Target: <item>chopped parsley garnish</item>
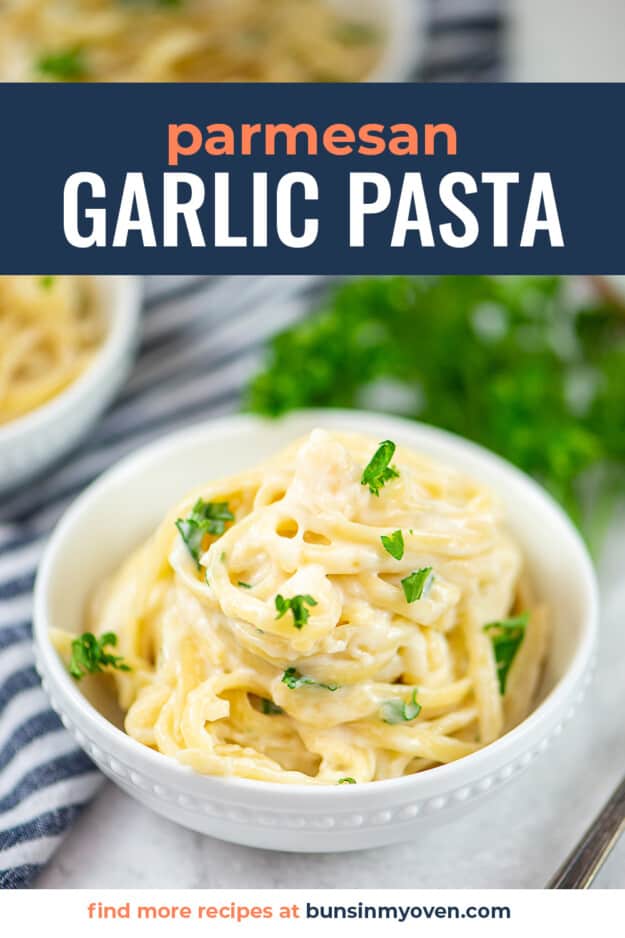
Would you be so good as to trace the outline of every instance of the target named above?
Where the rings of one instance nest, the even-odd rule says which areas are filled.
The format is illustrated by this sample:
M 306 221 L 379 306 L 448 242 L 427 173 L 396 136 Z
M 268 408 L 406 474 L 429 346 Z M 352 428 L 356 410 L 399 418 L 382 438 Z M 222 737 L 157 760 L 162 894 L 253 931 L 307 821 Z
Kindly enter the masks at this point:
M 44 55 L 37 61 L 37 69 L 40 73 L 56 80 L 71 81 L 87 78 L 88 70 L 81 47 L 73 47 L 65 50 Z
M 320 683 L 311 678 L 301 674 L 294 668 L 289 668 L 284 671 L 281 681 L 289 688 L 293 690 L 305 686 L 312 686 L 326 689 L 333 692 L 337 690 L 339 685 L 335 683 Z
M 399 477 L 399 473 L 394 467 L 390 466 L 390 462 L 394 454 L 396 447 L 394 442 L 389 440 L 381 442 L 376 452 L 364 470 L 361 479 L 361 484 L 368 486 L 371 493 L 376 496 L 379 496 L 379 491 L 385 484 L 389 480 Z
M 123 1 L 129 5 L 133 4 L 136 5 L 168 7 L 180 7 L 184 0 L 125 0 Z
M 71 658 L 69 666 L 69 672 L 76 680 L 80 680 L 86 673 L 98 673 L 103 671 L 106 666 L 125 672 L 131 671 L 131 667 L 122 658 L 109 653 L 104 649 L 117 646 L 117 637 L 115 633 L 109 632 L 98 638 L 92 633 L 87 632 L 71 642 Z
M 284 713 L 284 710 L 279 706 L 275 704 L 271 699 L 261 698 L 261 709 L 263 714 L 268 715 L 279 715 Z
M 404 540 L 402 530 L 396 530 L 390 535 L 381 535 L 381 541 L 384 548 L 394 559 L 401 560 L 404 554 Z
M 413 691 L 411 699 L 407 703 L 401 700 L 389 700 L 384 702 L 381 707 L 380 712 L 383 721 L 388 724 L 398 724 L 404 722 L 409 722 L 415 719 L 421 711 L 421 706 L 417 701 L 417 690 L 416 687 Z
M 432 567 L 425 567 L 413 572 L 401 580 L 401 583 L 407 603 L 411 603 L 422 598 L 426 595 L 430 588 L 434 578 L 432 574 Z
M 234 516 L 229 509 L 227 502 L 206 502 L 200 497 L 195 504 L 190 515 L 185 519 L 177 519 L 176 526 L 191 555 L 199 568 L 203 541 L 206 534 L 217 536 L 223 535 L 227 523 L 234 520 Z
M 376 41 L 379 37 L 378 30 L 372 25 L 365 23 L 347 21 L 338 25 L 335 32 L 337 39 L 347 45 L 357 45 L 370 44 Z
M 344 777 L 340 779 L 339 779 L 337 784 L 341 785 L 342 784 L 356 784 L 356 780 L 352 777 Z
M 252 585 L 246 582 L 239 580 L 237 585 L 241 588 L 248 589 L 253 589 Z
M 56 276 L 45 275 L 47 276 L 42 276 L 39 280 L 41 288 L 45 290 L 51 289 L 56 279 Z
M 279 594 L 275 597 L 275 606 L 278 614 L 275 619 L 281 619 L 290 609 L 293 616 L 293 623 L 296 629 L 300 629 L 306 624 L 309 618 L 309 611 L 306 606 L 314 606 L 318 605 L 317 601 L 311 596 L 307 594 L 286 598 Z
M 493 647 L 501 696 L 505 693 L 508 674 L 511 666 L 524 638 L 529 619 L 529 613 L 525 612 L 517 616 L 484 625 L 484 630 L 490 637 Z

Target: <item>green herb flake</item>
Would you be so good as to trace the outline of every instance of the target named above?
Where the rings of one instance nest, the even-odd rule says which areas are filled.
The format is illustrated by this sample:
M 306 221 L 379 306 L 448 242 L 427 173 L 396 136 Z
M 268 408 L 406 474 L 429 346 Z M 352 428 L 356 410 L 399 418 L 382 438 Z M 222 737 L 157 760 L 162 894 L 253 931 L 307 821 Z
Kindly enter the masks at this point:
M 50 290 L 53 286 L 57 277 L 48 275 L 47 276 L 43 276 L 39 278 L 39 284 L 43 290 Z
M 524 638 L 529 620 L 529 613 L 525 612 L 517 616 L 489 623 L 483 627 L 491 639 L 494 653 L 501 696 L 505 694 L 508 675 L 511 666 Z
M 272 700 L 264 698 L 260 699 L 262 713 L 266 715 L 280 715 L 284 713 L 284 710 L 279 706 L 275 704 Z
M 336 38 L 341 42 L 348 46 L 359 45 L 369 45 L 375 42 L 379 39 L 379 31 L 373 26 L 366 23 L 348 21 L 338 24 L 335 31 Z
M 333 692 L 337 690 L 339 685 L 335 683 L 320 683 L 311 678 L 301 674 L 294 668 L 288 668 L 284 672 L 281 680 L 289 689 L 294 690 L 304 686 L 312 686 L 322 688 Z
M 244 589 L 248 589 L 248 590 L 253 588 L 252 585 L 246 582 L 240 580 L 239 579 L 238 584 L 239 587 Z
M 40 57 L 37 63 L 38 72 L 55 80 L 66 81 L 76 81 L 87 77 L 88 71 L 83 52 L 79 46 L 57 52 L 46 54 Z
M 381 535 L 381 541 L 384 548 L 395 560 L 402 560 L 404 553 L 404 540 L 402 530 L 396 530 L 390 535 Z
M 432 572 L 432 567 L 425 567 L 413 572 L 401 580 L 401 583 L 407 603 L 411 603 L 421 599 L 426 596 L 430 589 L 434 579 Z
M 92 633 L 87 632 L 71 642 L 71 658 L 69 666 L 69 672 L 76 680 L 80 680 L 87 673 L 100 673 L 107 667 L 126 672 L 133 670 L 121 657 L 109 653 L 104 649 L 117 646 L 117 637 L 115 633 L 109 632 L 98 638 Z
M 380 715 L 385 723 L 393 725 L 414 720 L 421 712 L 421 706 L 417 701 L 417 691 L 416 687 L 413 691 L 411 699 L 407 702 L 400 700 L 389 700 L 384 702 L 380 709 Z
M 286 598 L 279 594 L 275 598 L 275 605 L 277 612 L 276 619 L 280 619 L 290 610 L 293 616 L 293 626 L 299 630 L 308 622 L 309 616 L 309 611 L 306 606 L 314 606 L 318 605 L 317 601 L 311 596 L 307 594 Z
M 200 497 L 196 502 L 190 515 L 184 519 L 177 519 L 176 526 L 189 552 L 199 568 L 203 541 L 206 534 L 213 536 L 219 536 L 223 535 L 227 523 L 234 521 L 234 516 L 229 509 L 227 502 L 206 502 Z
M 344 777 L 340 779 L 339 779 L 337 784 L 341 785 L 344 784 L 357 784 L 356 780 L 352 777 Z
M 396 444 L 389 440 L 382 442 L 364 470 L 361 479 L 361 484 L 368 486 L 371 493 L 376 496 L 379 496 L 379 491 L 389 480 L 399 477 L 399 473 L 390 463 L 396 448 Z

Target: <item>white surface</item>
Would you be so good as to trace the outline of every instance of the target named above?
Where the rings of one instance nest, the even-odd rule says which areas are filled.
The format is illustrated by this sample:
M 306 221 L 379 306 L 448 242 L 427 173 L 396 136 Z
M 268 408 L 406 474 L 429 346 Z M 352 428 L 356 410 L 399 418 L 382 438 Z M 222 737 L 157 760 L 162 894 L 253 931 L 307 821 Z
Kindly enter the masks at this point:
M 4 491 L 34 475 L 53 463 L 85 435 L 113 398 L 129 372 L 139 333 L 142 287 L 139 278 L 110 276 L 94 278 L 97 290 L 98 300 L 107 319 L 108 331 L 101 348 L 97 352 L 88 368 L 66 389 L 41 406 L 18 418 L 0 426 L 0 491 Z
M 514 0 L 510 4 L 511 21 L 508 33 L 508 55 L 511 63 L 509 78 L 518 81 L 556 81 L 601 82 L 625 80 L 625 57 L 623 53 L 623 40 L 625 36 L 625 4 L 620 0 Z
M 446 831 L 427 834 L 411 843 L 352 854 L 330 855 L 296 855 L 262 851 L 230 845 L 185 830 L 154 815 L 109 784 L 84 814 L 37 883 L 38 887 L 59 888 L 99 887 L 347 888 L 542 887 L 621 778 L 625 768 L 625 682 L 623 678 L 625 655 L 623 551 L 625 546 L 625 519 L 613 529 L 601 566 L 603 606 L 597 677 L 575 724 L 556 744 L 548 758 L 538 762 L 521 778 L 471 815 Z M 625 888 L 625 839 L 621 841 L 596 881 L 596 887 Z

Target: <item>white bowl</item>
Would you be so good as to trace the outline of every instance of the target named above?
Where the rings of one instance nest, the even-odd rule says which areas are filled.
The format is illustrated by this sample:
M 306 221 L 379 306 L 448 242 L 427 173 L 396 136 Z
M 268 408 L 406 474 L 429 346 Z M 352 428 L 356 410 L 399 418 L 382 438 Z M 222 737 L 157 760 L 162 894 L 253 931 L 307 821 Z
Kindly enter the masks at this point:
M 139 331 L 141 299 L 141 282 L 138 277 L 94 277 L 99 301 L 107 318 L 108 328 L 106 338 L 90 365 L 80 377 L 59 394 L 46 403 L 21 417 L 0 426 L 0 493 L 31 478 L 58 459 L 84 436 L 113 398 L 126 377 L 131 366 Z
M 53 706 L 77 741 L 108 776 L 128 793 L 161 814 L 188 827 L 238 844 L 295 851 L 343 851 L 412 839 L 425 825 L 443 825 L 513 778 L 549 747 L 578 706 L 588 681 L 597 625 L 597 589 L 592 566 L 582 541 L 564 513 L 537 484 L 498 457 L 458 437 L 416 423 L 365 412 L 321 410 L 301 412 L 275 422 L 242 415 L 218 420 L 164 438 L 119 463 L 88 488 L 67 512 L 50 541 L 37 578 L 35 593 L 35 635 L 38 667 Z M 85 603 L 95 584 L 156 526 L 168 508 L 188 490 L 205 481 L 249 467 L 315 426 L 357 431 L 380 439 L 389 438 L 461 468 L 491 486 L 505 500 L 511 529 L 523 547 L 536 588 L 550 607 L 553 635 L 538 706 L 522 724 L 486 748 L 456 762 L 407 777 L 352 786 L 310 787 L 204 776 L 136 742 L 107 720 L 83 695 L 50 644 L 49 629 L 54 626 L 81 632 Z M 85 550 L 84 531 L 89 531 L 89 544 L 98 546 Z

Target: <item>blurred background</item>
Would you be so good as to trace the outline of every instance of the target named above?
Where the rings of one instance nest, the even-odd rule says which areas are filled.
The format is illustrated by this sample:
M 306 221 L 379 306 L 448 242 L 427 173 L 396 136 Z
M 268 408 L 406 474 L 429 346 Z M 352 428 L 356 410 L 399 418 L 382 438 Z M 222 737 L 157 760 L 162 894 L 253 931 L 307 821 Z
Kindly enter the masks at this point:
M 20 858 L 21 881 L 49 887 L 446 887 L 540 887 L 547 881 L 622 775 L 625 637 L 622 615 L 625 599 L 622 563 L 625 534 L 622 500 L 625 465 L 625 319 L 620 278 L 599 281 L 582 278 L 394 278 L 338 282 L 315 277 L 154 277 L 146 282 L 140 355 L 121 395 L 80 449 L 40 478 L 0 500 L 0 617 L 9 654 L 0 663 L 10 680 L 18 643 L 25 641 L 35 569 L 51 528 L 78 493 L 102 470 L 147 441 L 182 426 L 245 408 L 272 415 L 303 405 L 360 406 L 426 420 L 476 439 L 532 473 L 560 500 L 584 533 L 598 563 L 604 605 L 597 681 L 555 758 L 540 763 L 492 808 L 483 809 L 443 835 L 425 835 L 423 842 L 347 856 L 268 855 L 200 837 L 157 818 L 108 784 L 76 823 L 82 801 L 72 798 L 70 777 L 58 791 L 55 758 L 25 754 L 20 715 L 21 683 L 10 686 L 0 721 L 0 869 L 5 844 Z M 315 19 L 316 52 L 301 51 L 309 33 L 296 18 L 279 43 L 280 56 L 263 26 L 273 9 L 300 11 L 308 0 L 230 6 L 245 13 L 244 51 L 237 30 L 227 35 L 218 73 L 202 71 L 207 45 L 189 43 L 188 15 L 200 0 L 175 0 L 149 13 L 109 0 L 0 0 L 0 80 L 87 80 L 101 78 L 277 77 L 319 80 L 364 78 L 383 66 L 382 77 L 444 81 L 604 81 L 625 79 L 620 42 L 625 32 L 625 4 L 605 0 L 577 4 L 566 0 L 415 0 L 352 4 L 346 19 Z M 622 843 L 600 876 L 597 885 L 625 888 L 625 848 Z M 13 825 L 14 812 L 30 818 L 32 797 L 48 809 L 30 839 Z M 138 47 L 123 38 L 128 16 L 155 16 L 137 33 Z M 395 36 L 391 56 L 380 36 Z

